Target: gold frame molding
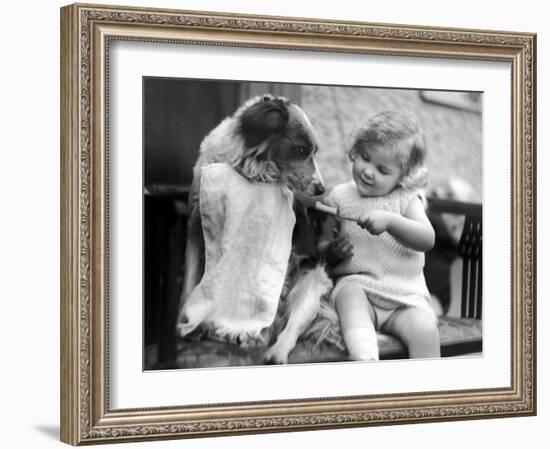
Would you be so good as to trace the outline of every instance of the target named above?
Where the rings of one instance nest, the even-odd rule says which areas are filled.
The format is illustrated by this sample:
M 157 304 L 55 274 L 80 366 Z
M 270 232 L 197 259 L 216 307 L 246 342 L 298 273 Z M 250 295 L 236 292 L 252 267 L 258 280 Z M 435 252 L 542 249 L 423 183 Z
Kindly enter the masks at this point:
M 536 122 L 536 34 L 526 33 L 442 28 L 219 13 L 75 4 L 61 8 L 61 440 L 71 444 L 113 442 L 303 430 L 532 415 L 536 414 Z M 512 69 L 512 113 L 511 122 L 512 174 L 512 236 L 511 284 L 512 296 L 512 371 L 510 388 L 339 398 L 306 399 L 135 410 L 110 410 L 108 402 L 107 330 L 108 326 L 108 231 L 107 76 L 109 43 L 113 40 L 130 40 L 246 47 L 438 58 L 451 58 L 510 62 Z

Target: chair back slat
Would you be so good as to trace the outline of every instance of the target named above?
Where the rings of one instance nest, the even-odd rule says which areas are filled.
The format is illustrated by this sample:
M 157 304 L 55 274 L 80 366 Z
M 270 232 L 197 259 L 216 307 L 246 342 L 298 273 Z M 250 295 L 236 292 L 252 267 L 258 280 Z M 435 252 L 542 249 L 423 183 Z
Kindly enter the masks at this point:
M 479 286 L 477 290 L 476 291 L 477 295 L 476 306 L 475 314 L 475 318 L 480 319 L 482 318 L 482 292 L 483 294 L 482 284 L 481 279 L 482 281 L 482 272 L 483 274 L 482 265 L 482 257 L 480 257 L 479 260 L 478 264 L 479 280 Z
M 482 218 L 481 214 L 474 214 L 470 215 L 466 215 L 464 226 L 458 247 L 458 252 L 463 260 L 462 287 L 462 316 L 470 318 L 476 318 L 480 319 L 482 315 Z

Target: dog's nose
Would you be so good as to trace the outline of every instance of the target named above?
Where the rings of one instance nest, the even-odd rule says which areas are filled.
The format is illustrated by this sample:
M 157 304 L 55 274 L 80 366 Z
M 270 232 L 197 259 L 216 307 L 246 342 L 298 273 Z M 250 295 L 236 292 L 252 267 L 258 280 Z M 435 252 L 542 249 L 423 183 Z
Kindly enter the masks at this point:
M 318 183 L 314 185 L 314 196 L 316 196 L 324 194 L 326 191 L 326 190 L 323 184 Z

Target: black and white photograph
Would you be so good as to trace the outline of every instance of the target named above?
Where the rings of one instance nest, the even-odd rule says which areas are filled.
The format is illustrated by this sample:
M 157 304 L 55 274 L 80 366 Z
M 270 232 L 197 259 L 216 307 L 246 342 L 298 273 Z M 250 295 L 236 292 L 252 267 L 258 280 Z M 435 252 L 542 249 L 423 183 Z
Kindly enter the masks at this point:
M 290 364 L 372 362 L 383 360 L 453 357 L 483 357 L 483 316 L 482 213 L 483 93 L 407 88 L 274 83 L 249 81 L 143 77 L 143 367 L 145 371 Z

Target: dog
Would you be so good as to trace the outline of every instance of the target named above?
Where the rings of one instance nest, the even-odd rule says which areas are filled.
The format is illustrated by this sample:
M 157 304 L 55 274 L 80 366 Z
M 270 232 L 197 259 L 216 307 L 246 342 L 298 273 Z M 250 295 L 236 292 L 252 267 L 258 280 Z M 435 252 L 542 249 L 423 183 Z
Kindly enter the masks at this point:
M 226 164 L 252 185 L 256 183 L 282 186 L 292 192 L 300 192 L 309 196 L 320 196 L 326 191 L 315 161 L 318 145 L 313 127 L 304 111 L 297 105 L 285 98 L 266 95 L 249 100 L 212 130 L 202 141 L 198 159 L 193 169 L 193 179 L 189 200 L 190 210 L 185 255 L 184 280 L 177 323 L 177 333 L 181 338 L 201 328 L 206 329 L 209 335 L 234 342 L 244 347 L 266 343 L 273 340 L 271 333 L 277 332 L 277 340 L 265 353 L 264 362 L 280 364 L 285 363 L 298 338 L 316 317 L 320 307 L 320 298 L 328 292 L 332 286 L 322 264 L 304 269 L 300 260 L 304 258 L 292 250 L 286 263 L 286 273 L 275 317 L 260 338 L 234 329 L 230 332 L 217 332 L 208 327 L 207 318 L 213 306 L 206 294 L 197 302 L 192 295 L 195 289 L 205 274 L 205 244 L 201 214 L 201 176 L 216 164 Z M 290 239 L 295 230 L 292 222 L 281 230 L 284 239 Z M 285 328 L 279 332 L 281 322 Z M 245 181 L 244 189 L 248 188 Z

